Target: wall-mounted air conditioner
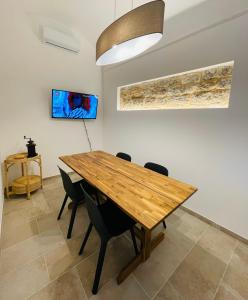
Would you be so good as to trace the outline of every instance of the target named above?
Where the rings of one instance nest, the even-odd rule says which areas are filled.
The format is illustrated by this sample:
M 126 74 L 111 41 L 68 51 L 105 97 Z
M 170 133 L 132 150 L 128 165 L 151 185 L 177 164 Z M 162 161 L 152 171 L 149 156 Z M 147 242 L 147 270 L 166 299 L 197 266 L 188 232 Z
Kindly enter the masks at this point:
M 80 50 L 80 43 L 73 35 L 69 33 L 65 33 L 52 28 L 47 26 L 43 26 L 42 29 L 43 38 L 43 42 L 72 51 L 78 53 Z

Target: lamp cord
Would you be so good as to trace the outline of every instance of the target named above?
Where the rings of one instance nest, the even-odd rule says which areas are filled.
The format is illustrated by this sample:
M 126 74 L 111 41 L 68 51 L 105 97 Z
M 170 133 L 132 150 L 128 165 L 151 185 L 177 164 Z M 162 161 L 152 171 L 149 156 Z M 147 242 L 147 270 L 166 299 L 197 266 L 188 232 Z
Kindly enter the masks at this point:
M 91 142 L 89 137 L 88 132 L 85 121 L 85 119 L 83 119 L 84 126 L 86 134 L 87 137 L 90 150 L 91 153 L 92 151 L 92 147 Z

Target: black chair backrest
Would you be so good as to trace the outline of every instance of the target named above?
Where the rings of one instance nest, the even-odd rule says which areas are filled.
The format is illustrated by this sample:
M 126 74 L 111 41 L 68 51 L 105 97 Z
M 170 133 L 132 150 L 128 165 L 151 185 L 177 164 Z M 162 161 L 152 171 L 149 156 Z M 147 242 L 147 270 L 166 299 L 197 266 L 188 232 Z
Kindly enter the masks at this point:
M 65 192 L 70 197 L 72 201 L 78 201 L 82 200 L 82 195 L 78 195 L 78 194 L 75 189 L 71 180 L 71 179 L 67 173 L 59 167 L 57 168 L 59 168 L 62 179 L 63 184 Z
M 146 168 L 161 174 L 167 176 L 168 176 L 168 169 L 165 167 L 161 165 L 155 163 L 149 162 L 148 162 L 143 166 Z
M 118 152 L 116 155 L 116 157 L 120 158 L 127 161 L 131 162 L 131 156 L 128 154 L 122 152 Z
M 102 217 L 100 210 L 100 206 L 97 205 L 88 193 L 84 190 L 84 193 L 86 204 L 87 209 L 90 220 L 93 225 L 99 234 L 101 238 L 108 239 L 110 238 L 110 235 Z

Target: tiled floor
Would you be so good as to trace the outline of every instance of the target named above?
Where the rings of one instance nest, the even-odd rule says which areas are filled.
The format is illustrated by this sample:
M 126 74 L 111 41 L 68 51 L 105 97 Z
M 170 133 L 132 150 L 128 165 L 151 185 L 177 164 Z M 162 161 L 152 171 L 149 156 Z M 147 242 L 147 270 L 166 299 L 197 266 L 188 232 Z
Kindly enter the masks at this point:
M 92 296 L 91 292 L 99 246 L 99 239 L 95 231 L 91 236 L 83 256 L 77 256 L 88 221 L 87 213 L 84 206 L 80 207 L 75 221 L 72 239 L 66 240 L 66 233 L 71 212 L 66 209 L 60 221 L 56 220 L 57 214 L 64 196 L 64 192 L 59 178 L 53 178 L 45 181 L 43 190 L 38 191 L 33 194 L 31 200 L 27 200 L 23 197 L 17 197 L 5 201 L 4 209 L 3 228 L 1 243 L 0 272 L 0 299 L 8 300 L 17 299 L 34 299 L 38 300 L 65 299 L 75 300 L 79 299 L 130 300 L 142 300 L 151 299 L 158 300 L 167 299 L 171 300 L 175 299 L 202 300 L 208 299 L 223 300 L 248 299 L 248 246 L 240 242 L 180 209 L 167 218 L 167 228 L 164 241 L 155 249 L 147 262 L 139 266 L 130 277 L 119 286 L 116 282 L 116 277 L 121 268 L 133 257 L 134 252 L 128 235 L 113 240 L 108 249 L 98 295 Z M 154 231 L 163 230 L 162 225 Z

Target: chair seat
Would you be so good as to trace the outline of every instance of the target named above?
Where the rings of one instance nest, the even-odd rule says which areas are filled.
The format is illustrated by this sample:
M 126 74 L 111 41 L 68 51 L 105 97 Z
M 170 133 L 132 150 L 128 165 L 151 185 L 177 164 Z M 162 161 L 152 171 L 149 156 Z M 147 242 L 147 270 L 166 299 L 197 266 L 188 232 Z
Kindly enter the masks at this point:
M 99 208 L 101 212 L 104 222 L 109 232 L 112 236 L 117 236 L 123 233 L 128 230 L 134 226 L 136 222 L 131 218 L 123 212 L 114 204 L 109 200 L 106 203 L 102 204 Z

